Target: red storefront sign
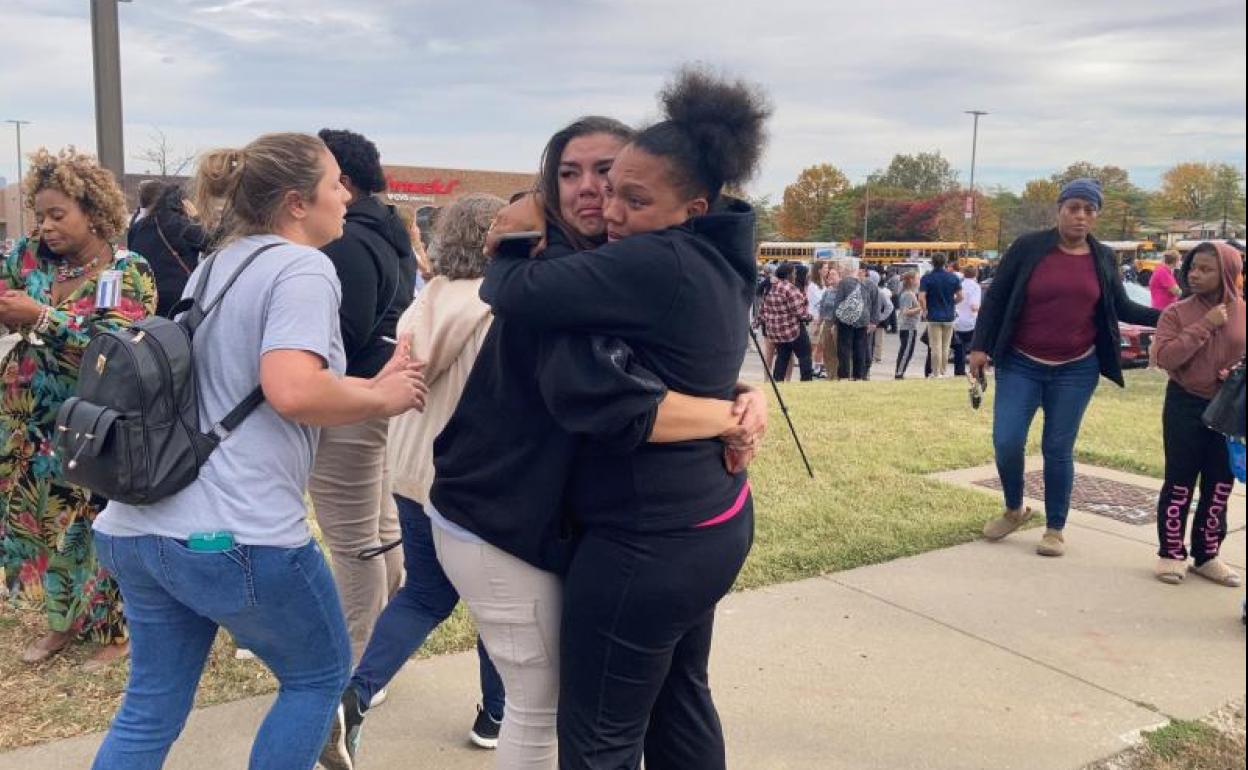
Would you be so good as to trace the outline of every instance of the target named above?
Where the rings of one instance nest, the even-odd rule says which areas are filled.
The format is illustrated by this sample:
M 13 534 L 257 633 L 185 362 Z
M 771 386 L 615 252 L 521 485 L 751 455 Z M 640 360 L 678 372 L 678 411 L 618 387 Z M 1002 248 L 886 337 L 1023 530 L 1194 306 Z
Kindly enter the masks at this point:
M 439 178 L 426 182 L 411 182 L 394 179 L 393 177 L 386 177 L 387 187 L 390 192 L 424 195 L 451 195 L 462 180 L 454 179 L 444 182 Z

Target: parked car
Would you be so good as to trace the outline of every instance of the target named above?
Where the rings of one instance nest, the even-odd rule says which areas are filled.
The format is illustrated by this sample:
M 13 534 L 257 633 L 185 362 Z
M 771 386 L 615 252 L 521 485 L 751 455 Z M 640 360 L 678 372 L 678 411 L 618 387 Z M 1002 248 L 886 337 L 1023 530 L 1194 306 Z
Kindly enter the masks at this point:
M 1120 340 L 1120 360 L 1123 368 L 1142 368 L 1149 366 L 1149 354 L 1155 333 L 1155 328 L 1119 322 Z M 1137 303 L 1145 305 L 1151 305 L 1151 293 L 1148 289 L 1128 281 L 1123 284 L 1128 298 Z

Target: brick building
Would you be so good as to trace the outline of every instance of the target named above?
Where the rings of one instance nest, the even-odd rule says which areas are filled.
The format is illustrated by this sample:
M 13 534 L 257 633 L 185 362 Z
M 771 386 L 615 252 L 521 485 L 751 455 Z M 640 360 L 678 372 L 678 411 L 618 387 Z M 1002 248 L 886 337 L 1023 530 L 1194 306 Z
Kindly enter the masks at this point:
M 415 212 L 428 207 L 440 208 L 467 194 L 490 193 L 506 200 L 516 192 L 533 189 L 537 174 L 514 172 L 384 165 L 389 190 L 383 196 L 396 205 L 407 208 Z M 20 186 L 16 183 L 0 187 L 0 239 L 17 237 L 18 223 L 17 210 Z M 135 208 L 139 184 L 146 179 L 158 178 L 151 174 L 128 174 L 124 176 L 122 185 L 131 209 Z M 33 213 L 27 211 L 25 219 L 27 229 L 34 225 Z M 186 177 L 170 177 L 184 184 L 190 180 Z

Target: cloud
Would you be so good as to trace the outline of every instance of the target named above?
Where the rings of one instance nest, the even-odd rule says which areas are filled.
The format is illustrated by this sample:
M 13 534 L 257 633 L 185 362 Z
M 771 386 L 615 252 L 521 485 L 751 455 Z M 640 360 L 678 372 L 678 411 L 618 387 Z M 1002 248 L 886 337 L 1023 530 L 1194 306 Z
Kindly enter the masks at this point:
M 659 0 L 477 0 L 471 3 L 370 0 L 138 0 L 120 7 L 127 146 L 133 156 L 156 125 L 180 148 L 240 143 L 266 130 L 349 127 L 374 137 L 388 162 L 529 171 L 552 131 L 583 113 L 609 114 L 637 124 L 656 117 L 655 92 L 682 61 L 702 60 L 765 85 L 776 104 L 768 152 L 753 190 L 775 196 L 806 166 L 829 161 L 859 179 L 900 152 L 940 149 L 966 179 L 970 160 L 971 122 L 964 109 L 987 109 L 979 135 L 977 182 L 1015 187 L 1081 159 L 1124 166 L 1142 184 L 1156 184 L 1161 169 L 1186 159 L 1245 162 L 1245 6 L 1229 0 L 1197 0 L 1179 8 L 1166 0 L 1057 0 L 1044 5 L 980 1 L 878 0 L 868 6 L 793 0 L 737 5 Z M 12 0 L 14 30 L 0 78 L 0 102 L 30 121 L 30 142 L 94 144 L 89 25 L 84 6 Z M 13 177 L 12 152 L 0 133 L 0 174 Z

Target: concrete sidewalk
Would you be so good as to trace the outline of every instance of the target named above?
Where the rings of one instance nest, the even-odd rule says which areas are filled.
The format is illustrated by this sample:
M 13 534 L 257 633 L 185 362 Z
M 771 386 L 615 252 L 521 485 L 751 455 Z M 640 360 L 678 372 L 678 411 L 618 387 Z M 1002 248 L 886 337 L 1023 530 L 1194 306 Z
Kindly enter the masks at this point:
M 1035 529 L 998 544 L 977 542 L 848 572 L 732 595 L 721 605 L 712 678 L 728 739 L 730 767 L 754 770 L 1073 770 L 1126 747 L 1140 732 L 1174 717 L 1197 718 L 1245 692 L 1245 635 L 1239 619 L 1240 592 L 1191 577 L 1182 586 L 1165 586 L 1152 579 L 1153 530 L 1074 511 L 1068 531 L 1068 556 L 1054 560 L 1034 556 Z M 483 770 L 492 766 L 490 754 L 466 746 L 477 683 L 474 653 L 410 663 L 393 683 L 389 702 L 369 715 L 360 758 L 360 767 Z M 244 768 L 251 738 L 270 699 L 258 698 L 196 712 L 166 766 L 172 770 Z M 87 767 L 101 736 L 91 735 L 0 755 L 0 770 Z M 1233 497 L 1227 560 L 1244 567 L 1244 496 Z M 949 476 L 952 484 L 983 477 L 985 468 Z M 1157 481 L 1116 474 L 1116 478 L 1155 488 Z

